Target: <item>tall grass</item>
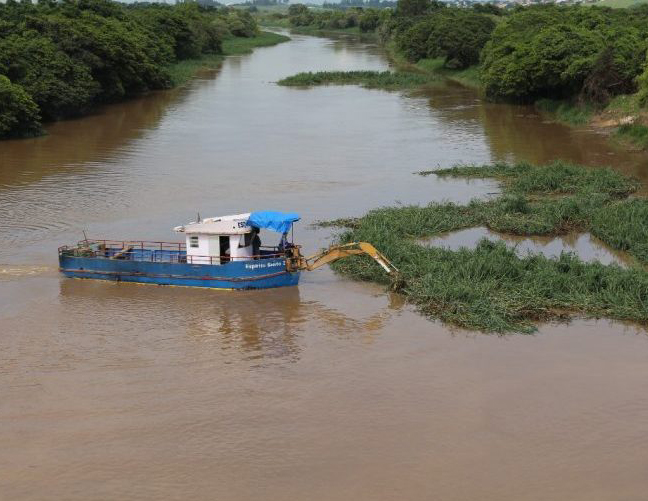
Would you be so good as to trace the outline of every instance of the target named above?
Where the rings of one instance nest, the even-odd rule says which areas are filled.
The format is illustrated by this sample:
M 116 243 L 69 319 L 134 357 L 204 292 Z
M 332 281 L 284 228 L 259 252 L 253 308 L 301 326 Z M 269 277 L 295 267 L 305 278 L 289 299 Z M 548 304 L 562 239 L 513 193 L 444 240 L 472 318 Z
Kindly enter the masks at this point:
M 577 230 L 590 231 L 615 248 L 626 250 L 644 263 L 648 263 L 648 202 L 644 199 L 621 200 L 639 187 L 636 182 L 608 169 L 587 169 L 560 163 L 537 168 L 523 164 L 515 165 L 463 166 L 437 171 L 441 175 L 484 177 L 496 177 L 503 180 L 503 194 L 494 200 L 484 201 L 475 200 L 464 206 L 450 203 L 374 209 L 359 219 L 338 221 L 345 229 L 339 237 L 341 242 L 370 241 L 400 269 L 402 293 L 425 314 L 463 327 L 492 332 L 532 332 L 537 321 L 567 318 L 571 314 L 632 320 L 648 326 L 648 272 L 641 266 L 624 269 L 616 265 L 605 266 L 598 263 L 584 263 L 576 255 L 564 254 L 556 260 L 537 255 L 521 257 L 503 244 L 482 240 L 475 250 L 463 249 L 457 251 L 419 246 L 415 240 L 449 231 L 483 225 L 500 232 L 520 234 L 553 235 Z M 390 280 L 372 261 L 363 257 L 355 257 L 335 263 L 335 269 L 352 277 L 386 284 Z
M 648 200 L 644 198 L 635 198 L 604 206 L 594 211 L 591 221 L 590 231 L 599 238 L 614 248 L 628 252 L 644 263 L 648 263 Z
M 464 69 L 455 69 L 445 68 L 445 58 L 422 59 L 414 64 L 409 63 L 401 57 L 394 57 L 397 61 L 406 68 L 412 66 L 416 69 L 438 77 L 444 77 L 450 80 L 458 82 L 465 86 L 477 89 L 481 89 L 480 74 L 480 69 L 478 65 L 474 65 Z M 395 47 L 391 46 L 392 56 L 394 56 Z
M 553 114 L 559 122 L 569 125 L 586 125 L 592 117 L 596 110 L 592 105 L 588 104 L 574 103 L 566 101 L 547 99 L 541 99 L 535 102 L 536 108 L 541 111 Z
M 615 133 L 616 138 L 630 143 L 643 149 L 648 149 L 648 126 L 637 124 L 624 124 L 619 127 Z
M 279 85 L 288 86 L 295 86 L 302 87 L 324 85 L 360 85 L 367 88 L 396 89 L 403 89 L 423 86 L 431 81 L 430 77 L 422 74 L 405 72 L 375 71 L 324 71 L 320 72 L 304 72 L 291 76 L 285 78 L 277 82 Z
M 513 165 L 498 163 L 492 165 L 480 166 L 466 165 L 432 171 L 424 171 L 419 174 L 427 175 L 431 173 L 441 176 L 477 178 L 494 178 L 502 180 L 506 191 L 511 192 L 529 194 L 579 194 L 596 193 L 605 194 L 615 197 L 624 197 L 638 190 L 640 185 L 637 180 L 629 178 L 610 168 L 604 168 L 590 169 L 562 162 L 556 162 L 548 166 L 536 167 L 526 163 L 522 163 Z

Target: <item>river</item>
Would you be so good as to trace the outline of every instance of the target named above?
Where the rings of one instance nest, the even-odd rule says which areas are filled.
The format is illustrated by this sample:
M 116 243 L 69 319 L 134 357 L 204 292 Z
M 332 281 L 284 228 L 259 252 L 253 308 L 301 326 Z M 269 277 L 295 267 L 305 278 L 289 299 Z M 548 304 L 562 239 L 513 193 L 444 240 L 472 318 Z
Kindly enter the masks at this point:
M 293 37 L 293 41 L 226 60 L 219 70 L 203 72 L 186 87 L 111 106 L 87 118 L 54 124 L 46 137 L 0 144 L 0 499 L 17 499 L 422 500 L 640 500 L 648 490 L 648 396 L 646 392 L 648 339 L 643 328 L 605 320 L 578 320 L 541 326 L 536 335 L 494 336 L 458 330 L 424 318 L 376 285 L 352 282 L 325 269 L 303 275 L 299 288 L 238 293 L 63 279 L 57 272 L 56 247 L 88 237 L 176 240 L 171 228 L 195 218 L 265 209 L 297 211 L 303 216 L 294 234 L 308 253 L 331 243 L 331 231 L 309 227 L 316 220 L 359 215 L 379 205 L 488 197 L 499 189 L 494 182 L 421 178 L 412 172 L 463 162 L 519 161 L 546 162 L 559 158 L 594 166 L 608 164 L 648 181 L 647 156 L 617 150 L 597 131 L 569 129 L 541 117 L 530 108 L 485 103 L 472 91 L 451 83 L 414 95 L 353 87 L 283 88 L 273 82 L 303 70 L 387 69 L 388 63 L 380 47 L 348 38 Z

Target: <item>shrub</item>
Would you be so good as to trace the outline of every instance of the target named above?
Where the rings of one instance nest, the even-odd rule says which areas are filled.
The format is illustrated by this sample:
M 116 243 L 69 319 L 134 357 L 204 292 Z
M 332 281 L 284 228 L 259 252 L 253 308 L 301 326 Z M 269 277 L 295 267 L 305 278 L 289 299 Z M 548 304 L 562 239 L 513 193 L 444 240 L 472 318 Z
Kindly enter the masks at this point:
M 452 8 L 445 8 L 422 18 L 410 27 L 404 30 L 398 30 L 395 39 L 397 47 L 409 61 L 414 62 L 424 58 L 445 58 L 445 67 L 456 68 L 465 68 L 479 62 L 480 52 L 488 40 L 495 26 L 494 22 L 490 17 L 464 9 Z
M 40 118 L 37 106 L 25 90 L 19 86 L 14 84 L 5 75 L 0 75 L 0 138 L 29 136 L 36 135 L 40 132 Z
M 635 79 L 641 71 L 645 56 L 648 33 L 648 12 L 644 9 L 606 9 L 542 5 L 517 10 L 496 27 L 483 52 L 482 78 L 488 97 L 525 101 L 530 101 L 545 97 L 556 99 L 577 96 L 603 103 L 615 95 L 633 91 L 636 87 Z

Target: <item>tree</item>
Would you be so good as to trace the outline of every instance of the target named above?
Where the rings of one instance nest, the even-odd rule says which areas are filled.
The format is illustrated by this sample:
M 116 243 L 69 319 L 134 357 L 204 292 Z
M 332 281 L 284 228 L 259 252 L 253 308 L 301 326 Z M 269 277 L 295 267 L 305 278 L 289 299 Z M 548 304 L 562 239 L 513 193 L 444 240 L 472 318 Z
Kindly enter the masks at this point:
M 86 113 L 97 104 L 139 95 L 151 90 L 167 88 L 171 85 L 169 66 L 177 61 L 190 58 L 199 58 L 203 53 L 222 53 L 222 40 L 227 36 L 254 36 L 257 32 L 256 22 L 249 12 L 226 8 L 214 9 L 212 0 L 200 0 L 204 6 L 193 0 L 188 0 L 173 6 L 156 3 L 136 3 L 127 5 L 109 0 L 40 0 L 35 4 L 28 0 L 0 2 L 0 72 L 8 81 L 2 80 L 2 136 L 32 134 L 39 117 L 34 120 L 33 107 L 44 121 L 55 120 Z M 25 114 L 24 121 L 18 114 Z
M 430 0 L 398 0 L 396 12 L 398 16 L 411 17 L 419 16 L 425 14 L 430 6 Z
M 573 7 L 540 6 L 519 9 L 497 26 L 483 52 L 482 79 L 487 94 L 490 98 L 523 101 L 531 101 L 541 98 L 573 98 L 579 96 L 602 104 L 616 94 L 633 92 L 636 87 L 635 79 L 641 73 L 646 51 L 646 40 L 648 36 L 648 11 L 644 9 L 610 9 Z
M 380 22 L 380 14 L 378 10 L 374 9 L 367 9 L 362 12 L 359 18 L 358 25 L 362 32 L 367 32 L 374 31 L 378 26 Z
M 494 22 L 489 16 L 476 13 L 467 9 L 451 8 L 445 8 L 425 16 L 406 29 L 397 31 L 395 38 L 397 47 L 409 61 L 415 62 L 424 58 L 444 58 L 444 66 L 451 68 L 465 68 L 479 62 L 481 50 L 488 41 L 495 26 Z
M 21 85 L 39 107 L 44 120 L 53 120 L 75 115 L 88 109 L 100 87 L 94 82 L 87 66 L 72 59 L 57 47 L 53 41 L 32 31 L 26 31 L 24 36 L 13 34 L 0 41 L 0 71 L 9 77 L 12 82 Z
M 18 85 L 14 84 L 4 75 L 0 75 L 0 138 L 33 136 L 39 134 L 41 130 L 40 123 L 40 119 L 38 107 L 24 89 Z

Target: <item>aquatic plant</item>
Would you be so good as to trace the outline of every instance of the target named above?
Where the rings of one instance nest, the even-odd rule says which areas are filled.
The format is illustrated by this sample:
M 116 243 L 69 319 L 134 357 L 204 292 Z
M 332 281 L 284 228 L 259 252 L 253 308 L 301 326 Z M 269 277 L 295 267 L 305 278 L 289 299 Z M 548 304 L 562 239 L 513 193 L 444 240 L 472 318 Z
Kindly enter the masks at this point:
M 323 71 L 321 72 L 304 72 L 281 79 L 277 83 L 284 86 L 293 86 L 302 87 L 322 85 L 360 85 L 366 88 L 397 89 L 420 87 L 435 80 L 431 76 L 418 73 L 406 72 L 374 71 Z
M 483 166 L 466 165 L 432 171 L 424 171 L 420 174 L 428 174 L 433 173 L 440 176 L 471 178 L 495 178 L 503 181 L 506 192 L 517 192 L 527 194 L 584 194 L 595 193 L 604 194 L 615 197 L 624 197 L 638 190 L 640 183 L 635 179 L 624 176 L 617 171 L 609 168 L 590 169 L 558 161 L 543 167 L 536 167 L 526 163 L 512 165 L 501 163 Z
M 642 263 L 648 263 L 648 201 L 644 199 L 619 200 L 640 187 L 637 182 L 609 169 L 589 169 L 562 163 L 557 163 L 544 167 L 533 167 L 526 164 L 511 165 L 461 166 L 437 171 L 441 176 L 494 177 L 502 180 L 502 195 L 492 200 L 474 200 L 466 205 L 432 203 L 426 206 L 401 206 L 376 209 L 359 218 L 338 220 L 338 225 L 345 228 L 339 236 L 340 242 L 370 241 L 401 270 L 401 291 L 422 313 L 462 327 L 500 333 L 534 331 L 536 321 L 565 319 L 574 314 L 630 320 L 648 325 L 648 272 L 640 265 L 624 269 L 619 266 L 583 262 L 576 255 L 565 253 L 556 259 L 535 255 L 520 257 L 504 244 L 482 240 L 475 249 L 451 250 L 425 247 L 416 243 L 418 239 L 465 228 L 483 225 L 500 232 L 527 235 L 556 235 L 576 230 L 591 232 L 613 247 L 627 251 Z M 360 256 L 335 263 L 334 269 L 355 278 L 387 284 L 390 279 L 373 263 Z

